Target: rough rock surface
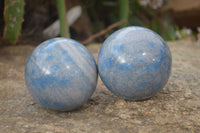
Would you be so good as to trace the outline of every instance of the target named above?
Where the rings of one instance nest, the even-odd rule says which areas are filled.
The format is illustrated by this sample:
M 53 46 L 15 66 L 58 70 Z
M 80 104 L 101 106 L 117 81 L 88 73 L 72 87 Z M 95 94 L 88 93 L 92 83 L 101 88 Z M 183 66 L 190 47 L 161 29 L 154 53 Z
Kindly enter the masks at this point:
M 88 102 L 78 110 L 71 112 L 57 112 L 48 110 L 42 107 L 34 101 L 27 91 L 24 80 L 24 68 L 29 55 L 34 48 L 33 46 L 27 45 L 4 47 L 0 49 L 0 132 L 4 133 L 7 132 L 11 133 L 15 132 L 19 133 L 28 132 L 45 132 L 49 133 L 56 132 L 68 132 L 70 133 L 81 132 L 116 133 L 120 133 L 137 132 L 141 133 L 146 132 L 171 132 L 175 133 L 200 132 L 200 45 L 185 41 L 179 41 L 177 42 L 170 42 L 168 43 L 172 53 L 173 65 L 171 76 L 165 88 L 152 98 L 145 101 L 136 102 L 124 100 L 115 96 L 107 90 L 100 79 L 98 83 L 97 90 Z M 100 45 L 91 45 L 87 47 L 97 59 L 97 57 Z

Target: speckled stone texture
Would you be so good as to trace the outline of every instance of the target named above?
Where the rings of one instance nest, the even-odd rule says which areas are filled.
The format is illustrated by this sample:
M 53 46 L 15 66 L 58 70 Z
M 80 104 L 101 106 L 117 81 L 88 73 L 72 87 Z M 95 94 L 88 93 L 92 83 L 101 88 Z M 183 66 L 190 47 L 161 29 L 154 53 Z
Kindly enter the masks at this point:
M 171 69 L 172 60 L 170 51 L 167 45 L 159 35 L 152 31 L 148 29 L 140 27 L 133 26 L 127 27 L 122 29 L 115 32 L 105 40 L 99 54 L 98 59 L 98 67 L 100 76 L 106 87 L 112 92 L 118 96 L 131 100 L 143 100 L 149 98 L 153 96 L 160 90 L 164 87 L 167 82 L 170 75 Z
M 78 108 L 86 102 L 90 98 L 94 91 L 96 87 L 97 81 L 97 69 L 95 61 L 91 53 L 81 44 L 71 39 L 63 38 L 54 38 L 56 39 L 51 39 L 44 42 L 37 47 L 33 52 L 29 58 L 26 65 L 25 74 L 25 79 L 26 85 L 29 91 L 32 96 L 37 102 L 50 109 L 62 111 L 70 111 Z

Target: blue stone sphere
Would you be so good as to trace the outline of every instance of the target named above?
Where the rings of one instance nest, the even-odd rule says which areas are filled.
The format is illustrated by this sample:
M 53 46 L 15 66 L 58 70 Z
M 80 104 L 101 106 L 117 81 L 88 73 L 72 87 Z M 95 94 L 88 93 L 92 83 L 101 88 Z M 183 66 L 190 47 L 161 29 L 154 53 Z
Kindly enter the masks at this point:
M 103 82 L 108 89 L 116 95 L 126 99 L 137 101 L 138 100 L 144 100 L 149 98 L 153 96 L 160 90 L 164 87 L 168 80 L 170 75 L 171 69 L 172 59 L 171 55 L 170 50 L 164 41 L 159 35 L 152 31 L 146 28 L 134 26 L 130 26 L 119 30 L 110 35 L 105 41 L 102 46 L 98 58 L 98 68 L 100 76 Z
M 88 49 L 78 42 L 71 39 L 63 38 L 55 38 L 46 41 L 41 44 L 33 51 L 28 60 L 26 65 L 25 72 L 25 81 L 27 88 L 34 99 L 39 103 L 45 107 L 53 110 L 62 111 L 70 111 L 78 108 L 85 103 L 92 95 L 96 88 L 97 82 L 97 66 L 95 61 L 92 55 L 88 50 Z

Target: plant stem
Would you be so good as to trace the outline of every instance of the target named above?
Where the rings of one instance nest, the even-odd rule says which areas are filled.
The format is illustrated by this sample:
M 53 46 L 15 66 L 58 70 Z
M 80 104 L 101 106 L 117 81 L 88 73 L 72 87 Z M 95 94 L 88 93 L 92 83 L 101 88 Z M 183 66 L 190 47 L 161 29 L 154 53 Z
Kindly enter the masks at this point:
M 60 31 L 61 37 L 65 37 L 70 38 L 69 28 L 67 19 L 66 15 L 66 11 L 65 0 L 56 0 L 57 9 L 58 11 L 58 15 L 60 22 Z
M 121 21 L 125 21 L 125 24 L 121 26 L 123 27 L 128 25 L 128 21 L 129 9 L 129 0 L 118 0 L 119 8 L 119 16 Z

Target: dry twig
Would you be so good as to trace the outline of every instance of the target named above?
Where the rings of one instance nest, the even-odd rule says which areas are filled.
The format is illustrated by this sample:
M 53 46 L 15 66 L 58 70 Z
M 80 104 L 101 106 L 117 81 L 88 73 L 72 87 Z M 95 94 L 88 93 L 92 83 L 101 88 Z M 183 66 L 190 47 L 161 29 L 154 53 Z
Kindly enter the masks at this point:
M 101 31 L 91 36 L 87 39 L 81 42 L 81 43 L 85 45 L 86 44 L 99 37 L 105 34 L 109 31 L 116 27 L 117 27 L 125 23 L 125 21 L 121 21 L 117 22 L 113 24 L 112 24 L 105 29 L 104 29 Z

